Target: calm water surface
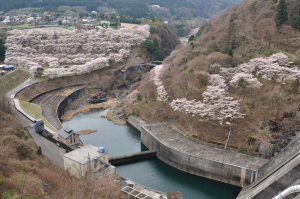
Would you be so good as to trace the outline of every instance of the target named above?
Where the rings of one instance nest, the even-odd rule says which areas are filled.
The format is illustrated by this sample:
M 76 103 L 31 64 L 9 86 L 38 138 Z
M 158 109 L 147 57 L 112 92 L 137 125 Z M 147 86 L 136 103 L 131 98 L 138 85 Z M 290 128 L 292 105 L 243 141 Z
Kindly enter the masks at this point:
M 156 158 L 152 158 L 147 160 L 126 164 L 118 165 L 116 170 L 122 177 L 129 178 L 140 184 L 165 192 L 181 191 L 185 199 L 233 199 L 237 196 L 241 189 L 241 188 L 189 174 L 176 169 L 168 165 Z M 107 110 L 95 109 L 86 114 L 78 113 L 69 121 L 63 122 L 63 126 L 67 126 L 75 130 L 92 129 L 97 129 L 98 131 L 94 133 L 86 135 L 81 135 L 80 137 L 84 145 L 91 144 L 98 147 L 105 147 L 109 152 L 109 156 L 111 157 L 148 150 L 140 141 L 140 132 L 130 125 L 129 124 L 121 126 L 116 125 L 104 118 L 101 118 L 101 115 L 106 114 Z

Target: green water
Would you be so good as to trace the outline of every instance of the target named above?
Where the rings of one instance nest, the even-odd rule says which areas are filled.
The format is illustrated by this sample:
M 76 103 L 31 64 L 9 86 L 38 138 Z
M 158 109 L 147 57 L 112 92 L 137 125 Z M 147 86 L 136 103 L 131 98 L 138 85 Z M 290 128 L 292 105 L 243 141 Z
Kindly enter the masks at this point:
M 241 188 L 223 183 L 196 176 L 183 172 L 172 167 L 159 160 L 158 158 L 152 158 L 150 159 L 126 164 L 118 165 L 116 170 L 122 177 L 129 178 L 140 184 L 165 192 L 169 192 L 180 191 L 185 199 L 233 199 L 237 196 L 241 189 Z M 91 144 L 98 147 L 105 147 L 109 152 L 109 156 L 111 157 L 148 150 L 140 141 L 140 132 L 130 125 L 119 126 L 114 124 L 101 116 L 107 112 L 106 110 L 95 109 L 86 114 L 78 113 L 69 121 L 63 122 L 63 126 L 67 126 L 75 130 L 92 129 L 97 129 L 98 131 L 94 133 L 86 135 L 81 135 L 80 137 L 84 145 Z

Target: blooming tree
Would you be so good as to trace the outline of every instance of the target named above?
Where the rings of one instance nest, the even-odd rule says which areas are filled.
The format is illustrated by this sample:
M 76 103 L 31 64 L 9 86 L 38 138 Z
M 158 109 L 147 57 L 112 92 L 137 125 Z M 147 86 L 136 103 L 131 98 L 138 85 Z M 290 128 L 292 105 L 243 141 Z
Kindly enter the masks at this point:
M 189 114 L 193 116 L 199 116 L 201 120 L 218 120 L 222 124 L 224 120 L 228 120 L 236 118 L 243 118 L 243 114 L 239 112 L 240 107 L 239 100 L 235 100 L 226 93 L 227 89 L 224 78 L 219 75 L 211 75 L 210 78 L 211 85 L 207 86 L 206 91 L 202 93 L 203 102 L 194 100 L 188 100 L 184 98 L 173 100 L 169 105 L 176 111 L 180 111 Z M 228 121 L 226 124 L 230 124 Z
M 163 83 L 160 79 L 161 74 L 163 70 L 163 65 L 159 65 L 152 69 L 152 70 L 150 74 L 150 79 L 154 81 L 154 83 L 157 87 L 157 90 L 158 96 L 157 100 L 162 101 L 167 101 L 167 93 L 163 85 Z
M 27 22 L 30 23 L 34 21 L 34 18 L 33 17 L 29 17 L 28 19 L 27 17 Z
M 223 68 L 222 67 L 220 73 L 223 75 L 230 75 L 230 74 L 234 75 L 239 73 L 248 74 L 253 74 L 258 75 L 265 79 L 270 80 L 274 80 L 278 82 L 278 83 L 285 84 L 285 82 L 288 76 L 292 77 L 293 78 L 299 78 L 300 76 L 300 70 L 297 68 L 291 68 L 290 65 L 291 63 L 286 55 L 282 53 L 276 53 L 267 58 L 258 58 L 252 59 L 247 63 L 240 64 L 238 67 L 229 69 Z
M 228 120 L 235 118 L 243 118 L 243 115 L 239 111 L 240 108 L 238 100 L 235 100 L 231 97 L 227 95 L 227 86 L 223 77 L 219 75 L 209 75 L 211 85 L 207 86 L 206 91 L 202 93 L 203 101 L 189 100 L 185 98 L 181 98 L 173 100 L 169 105 L 176 111 L 184 112 L 193 116 L 199 116 L 201 120 L 217 120 L 222 124 L 224 120 Z M 167 93 L 160 78 L 163 71 L 163 65 L 158 65 L 151 71 L 150 78 L 154 83 L 157 87 L 158 99 L 160 101 L 167 101 Z M 227 124 L 231 124 L 228 121 Z
M 258 79 L 253 77 L 253 74 L 239 73 L 238 73 L 233 76 L 231 81 L 229 82 L 231 86 L 238 87 L 238 81 L 242 78 L 248 83 L 247 87 L 255 88 L 259 88 L 263 85 L 258 81 Z
M 66 30 L 61 32 L 54 30 L 51 31 L 38 29 L 33 29 L 26 33 L 19 30 L 12 30 L 13 35 L 8 37 L 6 43 L 6 56 L 5 63 L 29 68 L 31 71 L 35 72 L 37 68 L 45 66 L 50 67 L 44 70 L 44 75 L 54 76 L 78 72 L 82 72 L 108 66 L 108 59 L 113 59 L 116 61 L 121 61 L 130 55 L 131 46 L 136 46 L 141 44 L 150 34 L 149 29 L 149 25 L 143 25 L 134 30 L 124 28 L 119 30 L 109 29 L 111 28 L 87 31 L 83 30 L 76 30 L 72 31 Z M 59 68 L 59 65 L 66 65 L 64 64 L 74 65 L 68 68 Z

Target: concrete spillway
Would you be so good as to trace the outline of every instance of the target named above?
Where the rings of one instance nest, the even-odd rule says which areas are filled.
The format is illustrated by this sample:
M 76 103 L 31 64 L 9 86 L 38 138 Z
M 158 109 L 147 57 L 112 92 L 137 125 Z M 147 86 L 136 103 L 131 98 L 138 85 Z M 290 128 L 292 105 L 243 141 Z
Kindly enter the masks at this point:
M 148 124 L 150 125 L 145 124 L 141 119 L 130 116 L 128 122 L 137 128 L 141 130 L 141 142 L 150 150 L 155 150 L 159 159 L 168 164 L 180 170 L 196 175 L 242 187 L 248 185 L 257 180 L 257 170 L 268 161 L 258 157 L 233 152 L 217 148 L 210 145 L 195 143 L 184 136 L 171 129 L 162 123 Z
M 152 150 L 148 151 L 141 152 L 135 153 L 134 153 L 126 155 L 117 156 L 115 157 L 111 157 L 109 158 L 109 162 L 114 165 L 122 163 L 125 163 L 139 160 L 146 159 L 153 157 L 156 157 L 156 151 Z

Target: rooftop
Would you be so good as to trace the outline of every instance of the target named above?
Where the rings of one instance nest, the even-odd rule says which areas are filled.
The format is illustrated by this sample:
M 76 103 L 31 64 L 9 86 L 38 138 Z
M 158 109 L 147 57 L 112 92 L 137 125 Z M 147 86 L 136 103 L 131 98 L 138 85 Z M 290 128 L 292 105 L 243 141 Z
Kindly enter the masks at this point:
M 68 158 L 81 164 L 86 164 L 84 163 L 88 162 L 88 156 L 90 156 L 90 160 L 94 160 L 92 159 L 97 158 L 102 156 L 105 155 L 99 152 L 98 151 L 98 147 L 96 147 L 92 145 L 88 145 L 84 146 L 71 152 L 64 154 L 64 157 Z
M 77 132 L 73 130 L 68 127 L 64 127 L 60 129 L 57 133 L 65 139 L 69 137 L 69 136 L 73 134 L 77 134 L 78 136 L 78 133 Z
M 181 152 L 186 154 L 201 158 L 223 163 L 239 167 L 243 167 L 248 169 L 255 170 L 259 168 L 267 162 L 268 160 L 258 157 L 230 151 L 218 148 L 212 146 L 195 143 L 194 141 L 188 139 L 184 136 L 169 128 L 162 123 L 155 123 L 157 124 L 144 125 L 144 128 L 147 130 L 162 143 L 167 146 L 173 149 Z

